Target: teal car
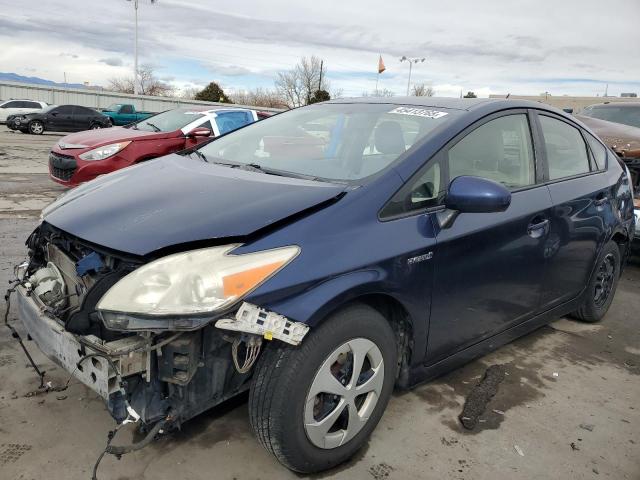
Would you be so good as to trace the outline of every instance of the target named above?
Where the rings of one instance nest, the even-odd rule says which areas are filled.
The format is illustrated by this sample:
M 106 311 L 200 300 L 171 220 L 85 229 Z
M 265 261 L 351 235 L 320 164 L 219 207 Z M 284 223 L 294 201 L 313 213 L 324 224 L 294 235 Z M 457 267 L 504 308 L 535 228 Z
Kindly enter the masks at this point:
M 113 104 L 102 110 L 102 113 L 110 118 L 112 125 L 119 126 L 123 126 L 143 120 L 155 114 L 154 112 L 140 111 L 136 111 L 134 105 L 130 104 Z

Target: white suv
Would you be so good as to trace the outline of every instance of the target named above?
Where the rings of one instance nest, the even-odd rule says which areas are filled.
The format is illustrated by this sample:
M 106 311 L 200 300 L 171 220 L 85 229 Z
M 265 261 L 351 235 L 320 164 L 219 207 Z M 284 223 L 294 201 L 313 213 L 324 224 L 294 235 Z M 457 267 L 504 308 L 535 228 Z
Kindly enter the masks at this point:
M 46 102 L 27 100 L 17 100 L 8 100 L 0 103 L 0 123 L 6 123 L 8 116 L 12 115 L 36 112 L 46 107 L 47 103 Z

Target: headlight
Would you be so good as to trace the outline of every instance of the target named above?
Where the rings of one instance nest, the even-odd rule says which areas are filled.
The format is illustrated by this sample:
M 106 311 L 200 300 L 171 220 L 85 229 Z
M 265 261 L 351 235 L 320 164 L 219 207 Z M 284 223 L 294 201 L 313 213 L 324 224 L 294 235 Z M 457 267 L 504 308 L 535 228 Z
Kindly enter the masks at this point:
M 188 329 L 195 328 L 211 320 L 211 314 L 225 309 L 244 297 L 285 266 L 298 255 L 300 249 L 296 245 L 234 256 L 230 252 L 239 246 L 238 244 L 196 250 L 170 255 L 147 264 L 130 273 L 111 287 L 98 303 L 97 308 L 103 321 L 108 328 L 119 330 Z
M 105 159 L 114 155 L 125 148 L 132 142 L 127 141 L 126 142 L 122 142 L 108 145 L 96 148 L 82 154 L 78 156 L 84 160 L 88 161 L 101 160 Z

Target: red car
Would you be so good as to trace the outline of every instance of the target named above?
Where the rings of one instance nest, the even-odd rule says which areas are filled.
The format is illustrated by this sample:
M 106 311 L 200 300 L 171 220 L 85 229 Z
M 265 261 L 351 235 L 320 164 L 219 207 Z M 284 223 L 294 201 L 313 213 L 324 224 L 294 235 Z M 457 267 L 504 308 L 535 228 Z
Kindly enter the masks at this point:
M 64 137 L 52 148 L 49 158 L 49 170 L 51 179 L 65 186 L 74 186 L 139 162 L 162 156 L 194 146 L 205 141 L 212 136 L 218 136 L 245 125 L 257 121 L 260 117 L 256 111 L 236 108 L 187 107 L 167 111 L 128 126 L 79 132 Z

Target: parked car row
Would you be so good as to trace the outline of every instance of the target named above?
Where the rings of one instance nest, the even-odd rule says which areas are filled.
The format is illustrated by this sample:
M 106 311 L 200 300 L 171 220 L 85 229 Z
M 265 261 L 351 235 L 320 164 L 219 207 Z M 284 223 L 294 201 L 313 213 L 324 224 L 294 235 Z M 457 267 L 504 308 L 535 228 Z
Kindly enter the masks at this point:
M 634 232 L 633 201 L 629 173 L 621 159 L 581 121 L 540 103 L 515 100 L 408 98 L 336 100 L 295 109 L 237 130 L 248 119 L 246 111 L 179 109 L 148 118 L 128 127 L 70 135 L 53 149 L 56 179 L 74 184 L 131 162 L 161 143 L 160 155 L 196 144 L 190 149 L 100 177 L 66 193 L 43 211 L 41 223 L 27 240 L 29 260 L 16 268 L 18 308 L 25 329 L 44 353 L 100 396 L 117 422 L 141 419 L 148 436 L 141 444 L 248 389 L 251 426 L 261 444 L 286 467 L 303 474 L 325 470 L 350 459 L 367 441 L 382 416 L 395 386 L 409 389 L 567 314 L 586 322 L 600 321 L 611 306 Z M 207 130 L 223 136 L 198 145 Z

